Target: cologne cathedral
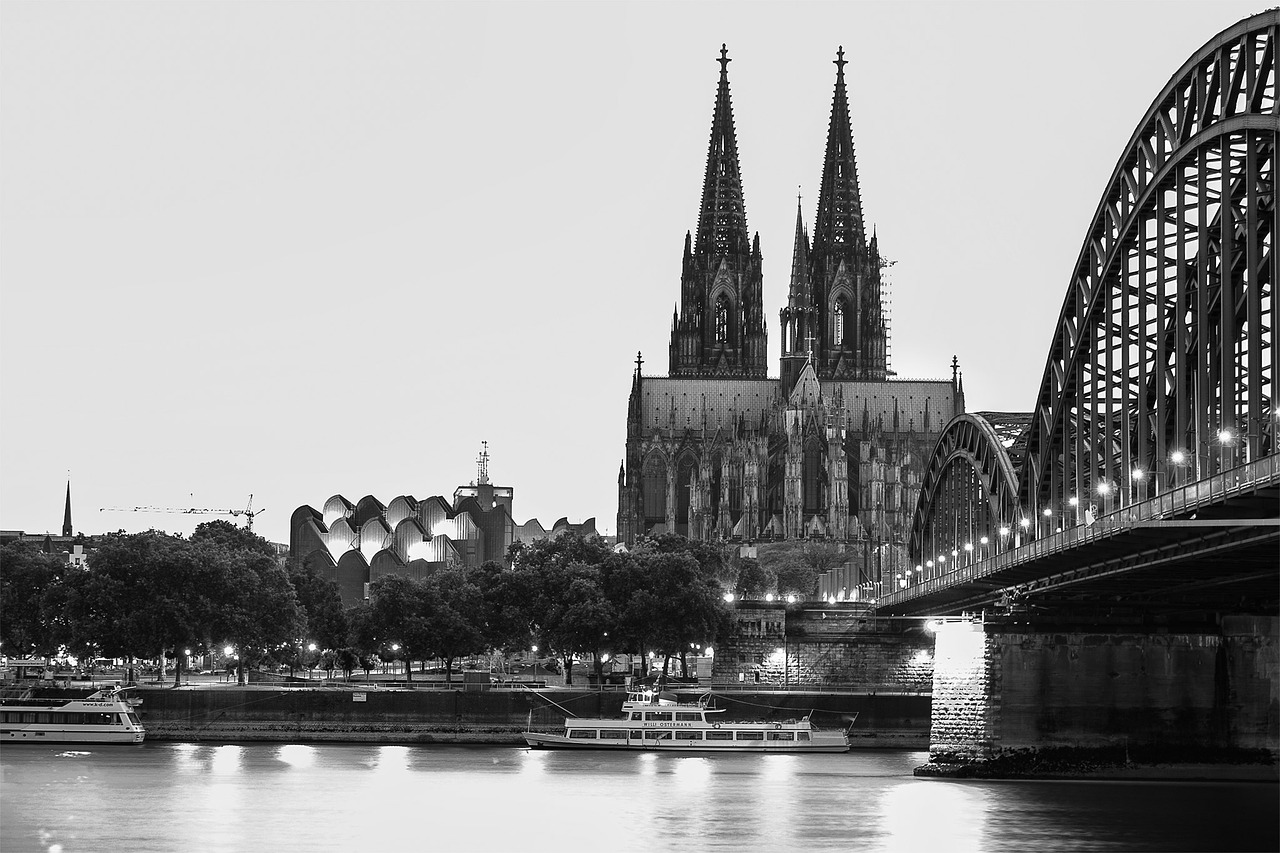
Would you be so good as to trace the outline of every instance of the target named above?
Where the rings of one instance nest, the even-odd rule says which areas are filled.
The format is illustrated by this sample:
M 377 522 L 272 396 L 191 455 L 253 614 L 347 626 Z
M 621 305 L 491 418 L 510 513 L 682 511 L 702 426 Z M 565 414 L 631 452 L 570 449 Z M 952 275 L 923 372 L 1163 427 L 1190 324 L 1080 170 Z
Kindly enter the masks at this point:
M 763 260 L 759 235 L 749 236 L 729 89 L 727 51 L 723 48 L 696 233 L 685 235 L 678 310 L 673 315 L 667 376 L 644 376 L 638 355 L 628 406 L 626 452 L 619 475 L 618 541 L 671 531 L 697 539 L 749 542 L 809 538 L 892 546 L 910 529 L 922 470 L 945 423 L 964 410 L 962 384 L 953 358 L 951 380 L 896 379 L 888 364 L 888 334 L 877 237 L 865 229 L 845 84 L 843 49 L 837 53 L 835 86 L 812 236 L 797 209 L 788 298 L 780 312 L 781 356 L 778 379 L 768 377 L 766 320 L 762 300 Z

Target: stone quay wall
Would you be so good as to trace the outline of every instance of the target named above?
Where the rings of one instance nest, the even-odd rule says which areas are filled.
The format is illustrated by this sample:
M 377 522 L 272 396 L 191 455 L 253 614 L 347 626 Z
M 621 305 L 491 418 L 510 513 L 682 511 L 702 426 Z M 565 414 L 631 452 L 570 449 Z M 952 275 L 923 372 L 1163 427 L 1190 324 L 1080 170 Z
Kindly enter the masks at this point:
M 567 715 L 610 718 L 620 716 L 623 692 L 562 689 L 531 691 L 520 690 L 408 689 L 208 685 L 195 687 L 143 687 L 137 691 L 143 702 L 139 707 L 150 741 L 229 741 L 524 744 L 520 734 L 530 727 L 536 731 L 559 732 Z M 848 728 L 853 744 L 860 747 L 924 749 L 928 744 L 929 697 L 799 692 L 744 691 L 713 695 L 712 702 L 726 720 L 760 719 L 777 721 L 810 715 L 821 728 Z M 681 690 L 681 701 L 695 701 L 703 691 Z
M 864 610 L 838 606 L 830 608 L 801 608 L 778 603 L 754 602 L 740 604 L 735 611 L 735 632 L 717 651 L 713 667 L 713 684 L 812 689 L 835 687 L 863 692 L 929 694 L 933 688 L 934 640 L 921 626 L 905 632 L 901 623 L 869 618 Z

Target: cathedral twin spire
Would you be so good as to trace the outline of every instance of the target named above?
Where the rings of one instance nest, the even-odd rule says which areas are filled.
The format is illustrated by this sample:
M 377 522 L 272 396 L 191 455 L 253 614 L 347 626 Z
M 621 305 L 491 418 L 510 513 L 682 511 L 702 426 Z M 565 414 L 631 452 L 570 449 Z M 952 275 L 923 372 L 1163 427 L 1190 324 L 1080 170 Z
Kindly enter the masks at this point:
M 718 60 L 720 68 L 697 231 L 695 242 L 686 234 L 680 305 L 673 322 L 670 350 L 670 375 L 675 376 L 729 376 L 763 378 L 767 375 L 767 336 L 762 308 L 762 263 L 758 236 L 749 238 L 727 70 L 729 61 L 724 44 Z
M 805 360 L 812 360 L 819 378 L 885 378 L 886 338 L 880 302 L 880 265 L 874 239 L 869 247 L 866 242 L 844 72 L 846 63 L 842 47 L 836 55 L 837 72 L 812 247 L 798 206 L 791 278 L 786 308 L 782 309 L 782 379 L 788 392 Z M 734 376 L 760 378 L 766 377 L 766 333 L 762 307 L 762 263 L 758 235 L 749 240 L 727 69 L 730 60 L 723 44 L 718 61 L 720 68 L 696 238 L 686 234 L 680 306 L 673 320 L 670 358 L 671 376 Z

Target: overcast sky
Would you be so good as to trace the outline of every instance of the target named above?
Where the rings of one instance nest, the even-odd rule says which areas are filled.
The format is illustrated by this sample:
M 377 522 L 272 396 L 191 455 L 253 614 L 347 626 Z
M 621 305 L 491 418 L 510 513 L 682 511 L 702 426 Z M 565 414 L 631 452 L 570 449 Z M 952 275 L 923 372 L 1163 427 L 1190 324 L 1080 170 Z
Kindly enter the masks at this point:
M 843 44 L 865 217 L 892 267 L 891 365 L 903 378 L 947 378 L 952 354 L 960 358 L 970 411 L 1030 409 L 1073 264 L 1116 160 L 1151 101 L 1188 56 L 1219 31 L 1265 7 L 1262 2 L 950 3 L 33 3 L 5 0 L 0 15 L 0 528 L 58 532 L 69 469 L 77 531 L 162 529 L 187 533 L 206 516 L 98 511 L 139 505 L 243 508 L 252 492 L 259 533 L 286 543 L 291 510 L 329 498 L 445 494 L 474 479 L 482 439 L 490 442 L 492 480 L 515 488 L 516 521 L 596 518 L 601 531 L 615 531 L 617 471 L 624 451 L 626 402 L 636 351 L 644 352 L 646 374 L 664 375 L 684 237 L 696 224 L 722 41 L 727 48 L 749 228 L 761 236 L 771 375 L 778 373 L 778 315 L 787 291 L 797 191 L 812 227 L 839 46 Z

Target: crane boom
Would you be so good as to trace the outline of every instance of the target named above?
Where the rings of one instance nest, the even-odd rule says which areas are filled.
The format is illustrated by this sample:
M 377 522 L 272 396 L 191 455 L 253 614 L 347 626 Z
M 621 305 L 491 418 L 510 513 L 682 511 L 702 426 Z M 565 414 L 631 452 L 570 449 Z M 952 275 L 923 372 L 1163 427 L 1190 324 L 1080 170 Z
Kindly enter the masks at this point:
M 254 518 L 265 511 L 265 509 L 254 510 L 252 506 L 253 495 L 250 493 L 248 503 L 244 509 L 221 509 L 189 507 L 191 508 L 146 506 L 124 507 L 108 507 L 100 508 L 101 511 L 165 512 L 183 514 L 204 514 L 227 515 L 234 517 L 245 516 L 246 520 L 246 529 L 252 531 Z

